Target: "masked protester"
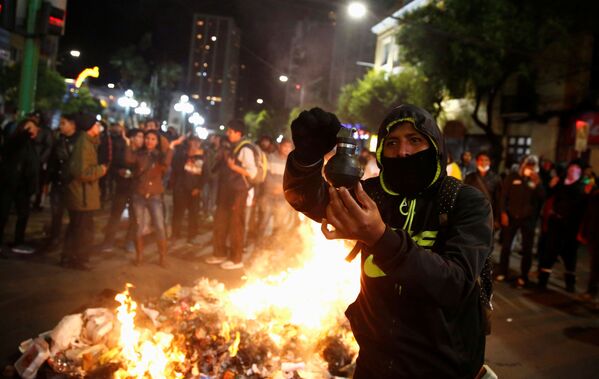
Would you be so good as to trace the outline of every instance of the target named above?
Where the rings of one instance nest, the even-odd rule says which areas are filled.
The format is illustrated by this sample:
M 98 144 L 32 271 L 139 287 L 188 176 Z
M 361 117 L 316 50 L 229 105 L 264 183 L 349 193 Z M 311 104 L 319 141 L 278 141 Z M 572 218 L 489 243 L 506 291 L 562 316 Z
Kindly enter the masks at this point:
M 485 152 L 479 152 L 476 156 L 476 171 L 467 175 L 464 181 L 467 184 L 479 189 L 487 198 L 491 202 L 494 216 L 496 219 L 496 225 L 498 225 L 499 217 L 498 206 L 499 198 L 501 191 L 501 177 L 491 169 L 491 160 L 489 154 Z
M 548 238 L 547 251 L 539 257 L 539 289 L 546 289 L 551 272 L 559 254 L 566 270 L 564 277 L 566 291 L 575 293 L 577 255 L 578 245 L 577 236 L 588 198 L 582 178 L 582 162 L 573 161 L 568 165 L 565 178 L 561 179 L 555 177 L 550 184 L 549 195 L 553 197 L 553 203 L 548 216 Z
M 361 291 L 356 300 L 346 311 L 354 335 L 360 347 L 354 378 L 474 378 L 483 366 L 485 346 L 485 323 L 477 280 L 483 271 L 484 263 L 491 252 L 493 239 L 492 213 L 488 200 L 479 191 L 452 178 L 446 178 L 445 166 L 447 161 L 443 137 L 435 121 L 429 113 L 415 106 L 403 105 L 392 111 L 384 120 L 379 130 L 379 140 L 376 155 L 381 172 L 379 176 L 358 183 L 351 194 L 347 188 L 331 188 L 322 177 L 323 156 L 334 147 L 340 124 L 334 115 L 317 108 L 302 112 L 291 126 L 295 149 L 288 158 L 284 179 L 285 197 L 292 206 L 323 225 L 322 231 L 328 239 L 344 239 L 357 240 L 362 244 L 361 263 Z M 444 219 L 441 211 L 445 183 L 452 183 L 456 202 Z
M 530 155 L 524 158 L 518 172 L 511 173 L 504 179 L 502 192 L 499 203 L 500 221 L 503 229 L 502 236 L 503 240 L 497 280 L 502 281 L 508 277 L 509 271 L 509 263 L 513 240 L 519 229 L 522 236 L 522 255 L 520 276 L 516 280 L 516 286 L 521 287 L 528 285 L 529 281 L 528 275 L 532 264 L 532 249 L 534 238 L 535 228 L 545 194 L 538 171 L 538 157 Z

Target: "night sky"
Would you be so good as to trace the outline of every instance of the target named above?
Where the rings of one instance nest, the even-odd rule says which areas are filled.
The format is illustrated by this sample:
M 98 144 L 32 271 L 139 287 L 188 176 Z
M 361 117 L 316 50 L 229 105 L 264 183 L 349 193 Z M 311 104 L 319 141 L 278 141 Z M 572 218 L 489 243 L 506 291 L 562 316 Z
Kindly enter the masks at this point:
M 233 17 L 240 28 L 242 36 L 241 63 L 247 65 L 249 85 L 256 94 L 268 98 L 276 95 L 277 79 L 287 65 L 288 46 L 297 20 L 303 17 L 316 17 L 326 20 L 330 11 L 336 9 L 335 1 L 327 0 L 103 0 L 68 0 L 66 31 L 59 44 L 62 60 L 59 70 L 64 76 L 74 76 L 81 68 L 99 65 L 101 73 L 100 78 L 90 82 L 95 85 L 119 81 L 118 72 L 109 65 L 110 56 L 119 49 L 138 43 L 144 34 L 152 33 L 152 48 L 146 59 L 153 60 L 171 60 L 181 64 L 186 72 L 192 17 L 194 12 L 220 15 Z M 67 55 L 71 49 L 81 50 L 81 57 L 76 60 Z

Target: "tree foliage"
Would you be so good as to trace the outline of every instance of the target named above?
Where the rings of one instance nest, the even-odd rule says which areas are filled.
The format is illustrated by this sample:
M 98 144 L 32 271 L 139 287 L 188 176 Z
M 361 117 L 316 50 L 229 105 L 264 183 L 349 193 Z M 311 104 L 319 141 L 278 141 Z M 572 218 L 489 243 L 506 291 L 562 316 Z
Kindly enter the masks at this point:
M 72 114 L 81 112 L 88 113 L 96 114 L 101 113 L 102 107 L 98 100 L 93 97 L 91 93 L 87 87 L 83 86 L 77 91 L 70 94 L 66 102 L 62 106 L 62 112 L 66 114 Z
M 535 77 L 535 58 L 552 43 L 564 42 L 572 36 L 571 31 L 576 22 L 576 5 L 585 6 L 580 0 L 564 2 L 533 0 L 524 1 L 516 0 L 446 0 L 442 2 L 434 2 L 405 16 L 397 37 L 402 60 L 418 67 L 429 79 L 442 84 L 452 97 L 472 97 L 475 101 L 475 108 L 472 114 L 473 121 L 482 128 L 500 155 L 501 147 L 500 140 L 493 128 L 493 114 L 496 98 L 509 78 L 516 76 L 522 81 L 530 83 Z M 478 117 L 481 107 L 485 108 L 486 118 Z M 567 43 L 560 50 L 567 56 Z M 565 57 L 554 57 L 561 60 Z
M 66 89 L 64 79 L 58 72 L 41 64 L 38 69 L 35 99 L 35 108 L 42 111 L 52 111 L 60 108 Z M 0 68 L 0 91 L 2 92 L 4 100 L 8 102 L 17 102 L 20 80 L 21 68 L 20 64 L 16 65 L 4 66 Z
M 405 67 L 399 74 L 390 74 L 380 71 L 371 70 L 362 78 L 343 87 L 339 99 L 337 113 L 342 122 L 359 123 L 365 125 L 371 132 L 376 132 L 381 121 L 392 108 L 404 103 L 410 103 L 415 104 L 434 113 L 438 113 L 438 107 L 441 97 L 437 86 L 426 78 L 415 67 Z
M 255 139 L 263 135 L 268 136 L 274 139 L 281 135 L 288 137 L 290 136 L 288 117 L 284 110 L 276 111 L 263 109 L 259 111 L 252 111 L 248 112 L 244 115 L 243 120 L 248 128 L 248 137 Z
M 151 34 L 144 34 L 139 43 L 119 50 L 110 58 L 110 64 L 119 70 L 122 86 L 134 90 L 137 99 L 148 101 L 152 106 L 157 116 L 162 119 L 167 114 L 173 91 L 179 89 L 183 75 L 183 69 L 181 65 L 167 59 L 159 58 L 152 49 Z

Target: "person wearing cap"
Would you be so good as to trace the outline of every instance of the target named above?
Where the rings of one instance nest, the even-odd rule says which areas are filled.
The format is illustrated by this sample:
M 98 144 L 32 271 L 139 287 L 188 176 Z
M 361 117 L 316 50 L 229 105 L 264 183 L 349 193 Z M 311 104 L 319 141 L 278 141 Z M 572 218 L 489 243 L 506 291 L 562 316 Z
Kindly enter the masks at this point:
M 554 199 L 548 217 L 548 238 L 547 249 L 539 258 L 539 268 L 538 287 L 542 290 L 546 289 L 553 266 L 560 255 L 565 269 L 564 279 L 566 292 L 575 293 L 578 242 L 577 237 L 588 199 L 591 188 L 586 188 L 582 180 L 582 171 L 585 165 L 578 160 L 572 160 L 567 167 L 565 178 L 554 177 L 550 183 L 548 193 Z
M 483 370 L 486 322 L 478 279 L 492 250 L 493 238 L 492 212 L 489 202 L 481 192 L 446 175 L 447 158 L 443 135 L 430 113 L 413 105 L 401 105 L 391 111 L 383 121 L 378 133 L 377 162 L 381 170 L 380 175 L 358 183 L 352 190 L 330 187 L 322 177 L 323 158 L 335 145 L 340 123 L 334 115 L 317 108 L 302 112 L 291 124 L 294 148 L 287 161 L 284 179 L 284 190 L 287 201 L 296 209 L 321 224 L 325 238 L 357 240 L 361 243 L 361 289 L 356 301 L 345 311 L 360 349 L 353 378 L 474 378 Z M 446 191 L 454 194 L 455 205 L 442 217 Z
M 240 120 L 232 120 L 227 124 L 226 135 L 231 145 L 231 152 L 222 157 L 218 167 L 219 172 L 216 215 L 215 213 L 213 236 L 213 255 L 204 260 L 208 264 L 220 264 L 221 269 L 230 270 L 243 268 L 242 258 L 244 249 L 245 227 L 245 215 L 250 189 L 247 178 L 254 178 L 258 173 L 254 152 L 250 144 L 244 143 L 244 137 L 247 131 L 245 123 Z M 227 238 L 230 242 L 230 251 L 227 251 Z
M 507 175 L 502 184 L 502 191 L 499 201 L 498 210 L 500 214 L 500 223 L 503 229 L 502 236 L 502 247 L 496 280 L 501 281 L 508 279 L 509 271 L 509 264 L 513 240 L 517 232 L 521 231 L 522 241 L 520 276 L 516 280 L 516 287 L 523 287 L 529 285 L 529 274 L 532 263 L 532 250 L 536 225 L 540 212 L 541 206 L 545 196 L 545 192 L 539 175 L 538 158 L 532 154 L 523 158 L 518 172 L 513 172 Z
M 81 113 L 75 116 L 75 124 L 80 132 L 76 140 L 71 154 L 68 159 L 67 166 L 69 181 L 65 188 L 65 205 L 69 214 L 69 222 L 65 236 L 61 258 L 61 266 L 89 271 L 89 254 L 90 248 L 93 244 L 94 232 L 94 212 L 100 208 L 100 196 L 99 179 L 107 173 L 107 166 L 98 163 L 98 148 L 100 141 L 101 126 L 94 115 Z

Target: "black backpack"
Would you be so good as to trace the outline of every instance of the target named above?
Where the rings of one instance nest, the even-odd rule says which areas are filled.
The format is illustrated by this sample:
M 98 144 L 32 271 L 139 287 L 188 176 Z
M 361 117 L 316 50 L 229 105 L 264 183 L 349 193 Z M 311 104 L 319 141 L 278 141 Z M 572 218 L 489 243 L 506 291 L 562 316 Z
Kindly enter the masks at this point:
M 485 262 L 481 273 L 477 280 L 477 284 L 479 288 L 481 304 L 483 307 L 485 319 L 485 332 L 488 336 L 491 332 L 491 313 L 493 309 L 492 303 L 493 291 L 492 269 L 493 265 L 490 253 Z M 439 208 L 439 222 L 441 229 L 447 226 L 449 213 L 452 211 L 455 205 L 459 191 L 464 185 L 461 181 L 450 176 L 446 176 L 443 180 L 440 187 L 438 200 Z

